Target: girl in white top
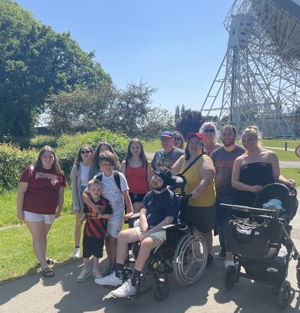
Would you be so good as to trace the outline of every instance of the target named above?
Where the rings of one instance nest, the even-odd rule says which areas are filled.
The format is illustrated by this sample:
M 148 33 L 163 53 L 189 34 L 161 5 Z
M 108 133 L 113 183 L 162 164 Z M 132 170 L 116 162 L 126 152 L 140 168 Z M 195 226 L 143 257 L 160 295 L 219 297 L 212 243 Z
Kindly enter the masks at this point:
M 76 219 L 75 229 L 74 233 L 75 241 L 75 246 L 72 257 L 75 258 L 80 258 L 80 247 L 81 229 L 81 225 L 78 223 L 83 214 L 83 209 L 84 203 L 82 199 L 82 193 L 87 186 L 89 178 L 89 172 L 93 150 L 89 145 L 82 145 L 78 151 L 76 160 L 70 174 L 71 181 L 72 201 L 71 209 L 75 213 Z

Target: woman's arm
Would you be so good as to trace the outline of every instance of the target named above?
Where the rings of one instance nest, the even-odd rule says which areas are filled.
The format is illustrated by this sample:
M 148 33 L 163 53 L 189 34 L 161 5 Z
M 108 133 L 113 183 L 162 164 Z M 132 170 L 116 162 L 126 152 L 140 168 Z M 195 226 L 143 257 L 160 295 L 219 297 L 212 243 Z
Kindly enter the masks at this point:
M 282 175 L 280 173 L 279 160 L 275 152 L 271 151 L 268 151 L 268 155 L 267 156 L 272 166 L 272 172 L 275 182 L 282 183 L 288 186 L 295 186 L 295 181 L 292 179 L 287 179 Z
M 150 161 L 146 161 L 148 162 L 147 165 L 147 184 L 150 191 L 152 189 L 151 186 L 152 172 L 151 163 Z
M 70 187 L 71 185 L 72 201 L 72 210 L 79 209 L 79 202 L 78 197 L 80 197 L 80 189 L 79 191 L 77 187 L 78 185 L 78 179 L 80 179 L 78 169 L 76 165 L 74 165 L 71 171 L 70 176 L 71 182 Z
M 28 188 L 29 183 L 24 182 L 20 182 L 18 187 L 17 202 L 17 218 L 20 220 L 24 220 L 24 213 L 23 209 L 24 199 L 25 194 Z
M 199 174 L 201 178 L 201 181 L 191 193 L 192 194 L 192 198 L 198 198 L 200 194 L 204 191 L 213 180 L 215 175 L 215 170 L 211 159 L 207 157 L 205 157 L 202 162 L 199 169 Z
M 55 218 L 58 218 L 60 215 L 63 207 L 64 197 L 64 188 L 65 187 L 61 186 L 58 192 L 58 198 L 57 211 L 55 213 Z
M 133 214 L 133 209 L 130 197 L 129 198 L 129 194 L 128 190 L 124 190 L 123 192 L 122 190 L 122 195 L 123 195 L 126 207 L 127 212 L 124 216 L 124 220 L 127 221 L 129 217 L 131 217 Z
M 121 164 L 121 171 L 124 175 L 126 178 L 126 163 L 124 159 Z
M 238 190 L 245 191 L 253 192 L 254 193 L 258 193 L 262 188 L 263 187 L 259 185 L 255 185 L 253 186 L 245 184 L 239 181 L 240 177 L 240 171 L 242 164 L 243 158 L 239 157 L 234 161 L 232 173 L 232 178 L 231 182 L 233 187 Z
M 182 155 L 173 165 L 171 171 L 172 171 L 172 175 L 176 175 L 178 172 L 180 168 L 182 160 L 184 160 L 185 156 L 186 155 Z

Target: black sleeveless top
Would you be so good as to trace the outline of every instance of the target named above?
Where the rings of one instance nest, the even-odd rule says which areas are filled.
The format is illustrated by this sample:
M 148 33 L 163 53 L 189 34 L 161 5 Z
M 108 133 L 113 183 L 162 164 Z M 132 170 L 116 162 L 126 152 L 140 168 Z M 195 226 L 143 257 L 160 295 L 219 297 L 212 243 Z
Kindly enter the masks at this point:
M 248 185 L 252 186 L 257 185 L 264 186 L 275 182 L 273 176 L 271 163 L 260 162 L 253 163 L 247 164 L 241 167 L 240 173 L 240 177 L 239 181 Z M 247 206 L 252 206 L 255 200 L 257 193 L 246 191 L 242 191 L 238 190 L 234 202 L 234 204 L 242 205 Z M 248 213 L 238 211 L 234 211 L 235 215 L 239 217 L 247 217 Z

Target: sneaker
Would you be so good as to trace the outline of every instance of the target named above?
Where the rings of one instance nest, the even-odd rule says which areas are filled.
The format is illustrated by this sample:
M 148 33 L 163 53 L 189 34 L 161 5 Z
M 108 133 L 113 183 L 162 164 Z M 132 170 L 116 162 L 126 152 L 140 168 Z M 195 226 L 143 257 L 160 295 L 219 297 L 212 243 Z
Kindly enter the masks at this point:
M 77 282 L 82 282 L 86 280 L 91 274 L 91 272 L 89 269 L 88 271 L 83 268 L 80 274 L 77 279 Z
M 118 278 L 115 276 L 115 272 L 114 272 L 109 275 L 101 278 L 96 278 L 94 282 L 100 285 L 105 285 L 114 286 L 116 287 L 122 285 L 123 281 L 122 282 L 122 278 Z
M 92 272 L 92 276 L 93 274 L 94 279 L 101 278 L 102 278 L 102 274 L 100 272 L 98 268 L 94 269 Z
M 208 254 L 206 265 L 205 269 L 206 267 L 206 269 L 210 267 L 212 265 L 213 261 L 213 256 L 210 254 Z
M 225 248 L 222 248 L 219 253 L 218 255 L 218 259 L 225 259 L 227 255 L 227 250 L 226 252 Z
M 102 276 L 104 277 L 110 275 L 112 272 L 113 274 L 113 266 L 112 265 L 108 265 L 106 269 L 103 271 Z
M 75 248 L 72 255 L 72 258 L 80 258 L 80 248 Z
M 115 290 L 111 291 L 111 294 L 116 297 L 127 297 L 134 296 L 136 293 L 136 287 L 132 286 L 130 278 L 129 280 L 125 282 L 122 286 Z

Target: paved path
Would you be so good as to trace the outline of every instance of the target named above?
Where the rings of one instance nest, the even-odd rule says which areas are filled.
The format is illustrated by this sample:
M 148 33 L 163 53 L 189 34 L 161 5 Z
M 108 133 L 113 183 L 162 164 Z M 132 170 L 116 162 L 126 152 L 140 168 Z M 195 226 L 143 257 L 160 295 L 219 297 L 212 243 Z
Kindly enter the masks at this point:
M 173 274 L 169 274 L 171 292 L 168 298 L 162 302 L 155 301 L 152 297 L 151 292 L 144 294 L 140 301 L 130 301 L 126 299 L 115 299 L 111 297 L 108 290 L 94 283 L 92 277 L 82 283 L 77 283 L 76 279 L 81 269 L 82 261 L 72 264 L 55 268 L 55 277 L 50 279 L 42 278 L 40 274 L 22 278 L 0 286 L 0 313 L 7 313 L 17 312 L 24 313 L 50 313 L 54 312 L 69 313 L 95 312 L 116 313 L 138 312 L 145 313 L 157 313 L 166 312 L 181 313 L 185 312 L 190 313 L 218 313 L 231 312 L 249 313 L 284 312 L 278 308 L 277 297 L 271 294 L 272 287 L 241 278 L 239 283 L 234 286 L 232 290 L 224 290 L 222 283 L 223 261 L 217 259 L 216 255 L 219 250 L 218 238 L 214 237 L 213 255 L 215 255 L 212 267 L 206 270 L 199 281 L 194 285 L 187 287 L 179 285 L 175 279 Z M 296 277 L 296 260 L 291 260 L 287 279 L 291 282 L 292 295 L 291 304 L 283 311 L 287 313 L 299 313 L 300 307 L 300 295 Z M 300 214 L 290 223 L 293 227 L 292 236 L 295 245 L 300 251 Z M 152 277 L 147 277 L 146 286 L 153 286 L 154 282 Z M 106 267 L 106 259 L 99 265 L 102 270 Z M 300 188 L 297 193 L 300 195 Z

